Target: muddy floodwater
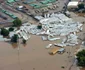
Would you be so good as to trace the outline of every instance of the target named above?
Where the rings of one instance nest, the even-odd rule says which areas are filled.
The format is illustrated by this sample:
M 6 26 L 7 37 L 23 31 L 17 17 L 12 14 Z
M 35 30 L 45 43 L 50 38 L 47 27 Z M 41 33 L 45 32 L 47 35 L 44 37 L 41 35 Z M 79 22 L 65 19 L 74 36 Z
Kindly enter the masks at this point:
M 0 70 L 77 70 L 76 65 L 74 62 L 75 58 L 74 57 L 75 55 L 74 54 L 76 49 L 80 47 L 81 46 L 77 45 L 74 47 L 68 47 L 70 46 L 65 47 L 66 51 L 64 54 L 58 54 L 58 53 L 54 55 L 53 56 L 48 53 L 50 52 L 52 48 L 48 49 L 44 48 L 49 44 L 58 43 L 58 41 L 42 41 L 41 37 L 39 36 L 31 35 L 31 38 L 28 40 L 26 45 L 23 45 L 21 42 L 17 44 L 11 44 L 7 42 L 0 42 Z M 84 36 L 85 30 L 85 25 L 84 23 L 83 28 L 82 32 L 81 32 L 77 34 L 81 39 L 85 38 L 85 34 Z M 79 40 L 79 44 L 81 44 L 81 40 Z M 85 70 L 84 68 L 83 70 Z
M 0 42 L 0 70 L 69 70 L 70 67 L 72 70 L 76 70 L 76 66 L 74 65 L 73 67 L 72 64 L 74 61 L 74 50 L 77 48 L 75 47 L 64 47 L 66 48 L 66 52 L 64 54 L 57 54 L 53 55 L 53 56 L 49 54 L 49 51 L 53 48 L 47 49 L 44 47 L 46 46 L 50 43 L 54 43 L 57 41 L 50 42 L 52 41 L 42 41 L 41 37 L 39 36 L 32 35 L 30 39 L 28 40 L 26 45 L 21 44 L 21 41 L 19 44 L 15 45 L 15 44 L 13 45 L 7 42 Z M 71 52 L 70 56 L 67 52 Z M 64 66 L 64 68 L 61 67 Z M 72 69 L 71 67 L 72 65 Z
M 81 69 L 81 70 L 85 70 L 85 67 Z

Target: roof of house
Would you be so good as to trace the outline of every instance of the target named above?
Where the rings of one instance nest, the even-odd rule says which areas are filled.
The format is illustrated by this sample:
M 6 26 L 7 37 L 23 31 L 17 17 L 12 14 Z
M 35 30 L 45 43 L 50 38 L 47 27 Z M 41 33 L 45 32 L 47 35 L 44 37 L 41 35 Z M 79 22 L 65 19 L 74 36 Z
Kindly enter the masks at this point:
M 78 5 L 78 1 L 72 1 L 68 3 L 68 6 L 77 6 Z

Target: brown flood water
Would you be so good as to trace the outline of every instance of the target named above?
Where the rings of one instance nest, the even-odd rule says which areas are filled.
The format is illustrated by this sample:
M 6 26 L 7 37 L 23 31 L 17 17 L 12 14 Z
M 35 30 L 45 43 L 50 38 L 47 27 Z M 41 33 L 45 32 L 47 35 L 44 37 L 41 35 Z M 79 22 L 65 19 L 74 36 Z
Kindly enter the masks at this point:
M 74 52 L 76 47 L 64 47 L 66 48 L 66 52 L 64 54 L 60 55 L 61 54 L 52 55 L 54 56 L 49 55 L 49 51 L 52 49 L 45 49 L 45 45 L 46 46 L 50 43 L 54 43 L 58 41 L 52 41 L 54 42 L 48 41 L 42 41 L 42 39 L 38 36 L 32 35 L 30 39 L 28 40 L 27 45 L 24 45 L 24 46 L 21 44 L 18 45 L 18 47 L 15 46 L 5 42 L 4 44 L 4 42 L 0 42 L 0 70 L 69 70 L 70 66 L 72 65 L 74 56 Z M 69 54 L 67 52 L 68 52 L 71 51 L 71 54 L 70 55 L 73 57 L 69 57 Z M 76 67 L 74 66 L 73 65 L 72 70 L 76 70 Z M 66 68 L 61 68 L 61 66 L 63 66 Z
M 50 53 L 48 52 L 52 49 L 45 49 L 45 45 L 46 46 L 50 43 L 56 43 L 59 41 L 42 41 L 42 38 L 41 40 L 40 36 L 31 35 L 31 38 L 28 40 L 26 45 L 22 45 L 21 43 L 16 45 L 17 44 L 12 45 L 9 43 L 4 42 L 0 42 L 0 70 L 77 70 L 76 65 L 72 65 L 74 61 L 74 53 L 76 48 L 77 50 L 78 46 L 72 47 L 65 47 L 66 51 L 65 53 L 61 55 L 62 54 L 57 54 L 52 56 L 48 54 Z M 81 36 L 79 37 L 83 37 L 83 33 L 84 32 L 85 32 L 85 25 L 84 25 L 83 32 L 80 33 L 82 33 L 82 34 L 77 34 Z M 66 52 L 70 52 L 70 56 L 68 53 Z M 61 68 L 63 66 L 66 68 Z M 85 70 L 84 68 L 83 70 Z
M 81 69 L 81 70 L 85 70 L 85 67 Z
M 65 47 L 66 51 L 65 53 L 61 55 L 62 54 L 57 54 L 52 56 L 48 54 L 50 53 L 48 52 L 53 48 L 49 49 L 45 49 L 45 45 L 46 47 L 49 43 L 53 43 L 52 44 L 57 42 L 59 41 L 42 41 L 42 38 L 41 40 L 40 36 L 31 35 L 31 38 L 28 40 L 26 45 L 22 45 L 21 43 L 16 45 L 16 44 L 13 45 L 9 43 L 4 42 L 0 42 L 0 70 L 77 70 L 76 65 L 72 65 L 74 61 L 74 53 L 76 48 L 78 48 L 78 46 L 72 47 Z M 80 33 L 84 34 L 82 33 L 85 32 L 85 29 L 84 27 L 83 32 Z M 83 37 L 83 35 L 77 34 L 81 36 L 79 37 Z M 66 52 L 70 52 L 70 56 L 68 53 Z M 61 68 L 63 66 L 66 68 Z M 84 68 L 83 70 L 85 70 Z M 85 28 L 85 25 L 84 26 Z

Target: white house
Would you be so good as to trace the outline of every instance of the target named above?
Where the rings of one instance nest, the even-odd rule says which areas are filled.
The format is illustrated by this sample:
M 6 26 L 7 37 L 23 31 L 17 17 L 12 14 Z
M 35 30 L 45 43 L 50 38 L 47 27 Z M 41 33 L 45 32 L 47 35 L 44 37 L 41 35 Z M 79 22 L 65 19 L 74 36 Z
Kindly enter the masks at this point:
M 67 8 L 70 9 L 78 8 L 78 1 L 72 1 L 68 3 Z

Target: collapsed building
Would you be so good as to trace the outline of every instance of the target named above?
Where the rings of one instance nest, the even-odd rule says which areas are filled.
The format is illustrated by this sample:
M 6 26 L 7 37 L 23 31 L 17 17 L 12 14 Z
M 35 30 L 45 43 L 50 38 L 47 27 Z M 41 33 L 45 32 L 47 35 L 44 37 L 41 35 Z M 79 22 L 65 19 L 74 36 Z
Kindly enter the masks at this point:
M 50 13 L 49 17 L 45 17 L 44 19 L 44 16 L 41 20 L 40 18 L 40 25 L 42 25 L 42 28 L 40 29 L 37 28 L 38 25 L 27 23 L 23 24 L 20 28 L 21 29 L 17 30 L 13 33 L 12 32 L 12 35 L 9 36 L 12 37 L 13 34 L 17 34 L 18 34 L 19 38 L 25 38 L 23 39 L 28 40 L 29 39 L 31 34 L 37 35 L 41 36 L 42 40 L 47 40 L 52 41 L 56 40 L 56 41 L 55 45 L 62 46 L 68 46 L 66 45 L 71 46 L 73 46 L 77 44 L 78 44 L 78 39 L 77 32 L 83 31 L 82 30 L 82 25 L 84 25 L 78 22 L 76 22 L 70 18 L 69 18 L 63 14 L 59 13 L 61 14 L 53 14 L 55 13 L 51 14 Z M 57 40 L 61 40 L 61 42 L 57 43 Z
M 73 21 L 72 19 L 67 17 L 63 14 L 51 14 L 50 17 L 46 18 L 40 20 L 40 22 L 42 25 L 44 30 L 49 30 L 49 35 L 53 36 L 53 37 L 57 36 L 61 38 L 63 36 L 65 36 L 62 41 L 61 44 L 65 45 L 63 46 L 70 45 L 68 46 L 78 44 L 77 38 L 79 37 L 76 35 L 76 33 L 81 31 L 82 29 L 82 24 L 78 22 Z M 49 37 L 48 39 L 50 40 Z M 54 39 L 55 41 L 55 38 Z
M 73 21 L 72 19 L 67 17 L 63 14 L 56 14 L 52 13 L 54 14 L 49 15 L 49 17 L 44 18 L 40 20 L 40 24 L 42 25 L 42 29 L 40 30 L 41 29 L 37 29 L 37 25 L 31 25 L 28 27 L 29 26 L 26 27 L 28 32 L 32 34 L 39 35 L 41 35 L 43 40 L 47 40 L 52 41 L 60 39 L 63 37 L 65 37 L 61 40 L 63 41 L 59 44 L 57 45 L 61 45 L 62 43 L 62 46 L 68 46 L 66 45 L 73 46 L 76 44 L 78 44 L 78 39 L 77 41 L 78 35 L 77 37 L 76 33 L 81 31 L 82 29 L 82 24 L 78 22 Z

